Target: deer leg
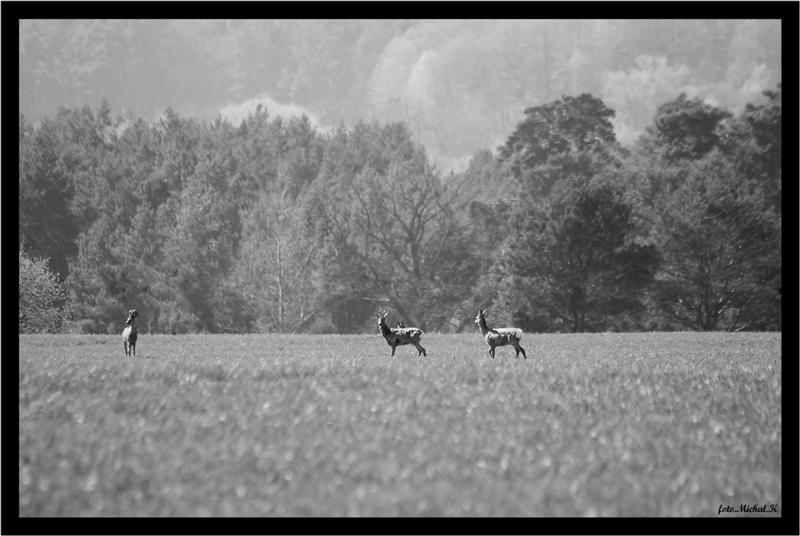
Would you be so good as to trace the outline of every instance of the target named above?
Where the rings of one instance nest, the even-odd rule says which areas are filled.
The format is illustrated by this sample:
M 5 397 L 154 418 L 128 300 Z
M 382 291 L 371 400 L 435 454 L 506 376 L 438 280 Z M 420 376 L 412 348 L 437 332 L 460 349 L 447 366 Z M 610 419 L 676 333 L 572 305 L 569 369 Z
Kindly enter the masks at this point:
M 418 357 L 422 355 L 427 355 L 425 349 L 418 343 L 414 343 L 415 346 L 418 350 Z
M 490 346 L 489 353 L 492 359 L 496 358 L 495 357 L 495 352 L 494 354 L 495 348 L 492 344 L 492 346 Z
M 394 356 L 395 354 L 396 346 L 394 343 L 392 346 L 391 344 L 392 350 L 391 356 Z
M 131 346 L 133 357 L 135 357 L 135 343 L 131 344 Z
M 516 358 L 520 357 L 518 356 L 521 351 L 522 353 L 526 360 L 526 358 L 525 351 L 517 341 L 512 340 L 512 344 L 514 347 L 516 354 Z
M 128 345 L 126 341 L 123 341 L 124 350 L 126 358 L 128 355 Z

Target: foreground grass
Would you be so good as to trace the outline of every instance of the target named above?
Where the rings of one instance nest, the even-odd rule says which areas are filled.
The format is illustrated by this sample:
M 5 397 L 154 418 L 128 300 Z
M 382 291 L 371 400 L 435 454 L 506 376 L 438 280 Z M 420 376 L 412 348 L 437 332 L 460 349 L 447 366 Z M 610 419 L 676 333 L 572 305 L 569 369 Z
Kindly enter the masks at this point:
M 780 334 L 658 334 L 527 335 L 523 341 L 529 360 L 515 359 L 511 348 L 500 348 L 492 361 L 478 335 L 425 335 L 428 358 L 417 358 L 414 348 L 400 346 L 394 359 L 380 336 L 140 336 L 137 359 L 125 359 L 119 336 L 19 336 L 19 508 L 21 516 L 226 516 L 404 515 L 537 516 L 629 515 L 638 516 L 717 516 L 719 505 L 781 503 Z

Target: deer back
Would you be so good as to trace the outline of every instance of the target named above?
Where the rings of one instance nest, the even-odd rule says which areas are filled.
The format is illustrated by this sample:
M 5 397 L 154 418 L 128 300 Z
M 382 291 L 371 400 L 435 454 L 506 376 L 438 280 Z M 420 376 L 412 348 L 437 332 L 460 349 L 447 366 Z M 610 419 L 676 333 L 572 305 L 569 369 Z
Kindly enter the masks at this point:
M 421 329 L 412 327 L 407 327 L 403 328 L 396 328 L 391 330 L 392 334 L 391 335 L 401 344 L 409 344 L 413 342 L 418 342 L 424 333 Z
M 496 329 L 491 329 L 487 332 L 486 337 L 487 342 L 490 341 L 496 346 L 501 346 L 510 344 L 512 340 L 519 342 L 522 337 L 522 330 L 518 328 L 494 328 Z

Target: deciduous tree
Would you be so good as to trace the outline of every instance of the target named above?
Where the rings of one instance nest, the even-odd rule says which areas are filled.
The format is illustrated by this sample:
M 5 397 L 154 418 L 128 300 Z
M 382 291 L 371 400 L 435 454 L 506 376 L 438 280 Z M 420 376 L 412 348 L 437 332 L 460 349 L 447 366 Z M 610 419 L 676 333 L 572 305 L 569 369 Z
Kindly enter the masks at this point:
M 48 259 L 44 258 L 30 257 L 20 250 L 19 255 L 19 333 L 59 332 L 63 326 L 64 320 L 66 300 L 66 293 L 63 285 L 58 279 L 57 275 L 48 268 Z
M 613 319 L 623 314 L 642 312 L 644 290 L 651 282 L 659 261 L 655 246 L 643 242 L 638 234 L 631 207 L 623 201 L 622 192 L 608 184 L 579 189 L 549 203 L 543 203 L 517 216 L 512 224 L 516 230 L 505 245 L 508 249 L 507 268 L 510 278 L 506 283 L 501 301 L 510 307 L 516 320 L 530 330 L 595 331 L 614 327 Z
M 658 229 L 664 262 L 656 278 L 655 297 L 657 308 L 665 318 L 681 328 L 706 331 L 721 329 L 731 331 L 781 329 L 781 257 L 780 220 L 771 209 L 764 187 L 753 191 L 737 172 L 732 162 L 719 152 L 715 151 L 698 161 L 683 168 L 685 180 L 675 192 L 661 200 Z

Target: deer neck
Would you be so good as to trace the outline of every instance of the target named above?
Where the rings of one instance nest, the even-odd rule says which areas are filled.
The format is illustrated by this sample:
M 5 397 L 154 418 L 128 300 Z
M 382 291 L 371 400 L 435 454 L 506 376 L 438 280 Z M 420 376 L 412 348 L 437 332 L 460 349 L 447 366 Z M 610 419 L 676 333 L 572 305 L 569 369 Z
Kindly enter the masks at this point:
M 486 322 L 485 318 L 481 317 L 479 321 L 479 325 L 482 335 L 484 336 L 490 331 Z
M 387 337 L 390 333 L 391 335 L 391 331 L 386 324 L 385 321 L 382 320 L 379 325 L 379 326 L 382 336 Z

